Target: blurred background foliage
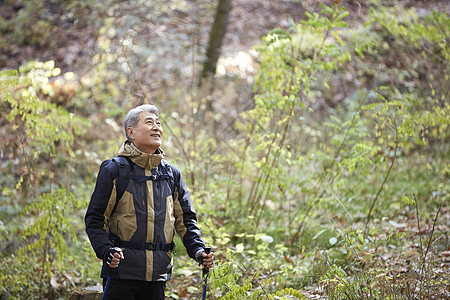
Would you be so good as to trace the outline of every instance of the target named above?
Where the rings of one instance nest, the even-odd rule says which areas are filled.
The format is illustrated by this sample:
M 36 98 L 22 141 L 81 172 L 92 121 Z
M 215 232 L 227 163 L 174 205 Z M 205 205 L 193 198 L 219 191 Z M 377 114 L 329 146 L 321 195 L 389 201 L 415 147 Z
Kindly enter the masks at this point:
M 100 263 L 96 258 L 85 235 L 83 219 L 101 162 L 115 155 L 124 139 L 122 121 L 128 109 L 148 102 L 159 106 L 165 134 L 163 149 L 168 153 L 168 160 L 181 168 L 195 204 L 205 241 L 215 249 L 217 265 L 210 277 L 209 299 L 424 299 L 446 299 L 450 296 L 448 228 L 450 224 L 449 197 L 449 32 L 448 5 L 443 1 L 271 1 L 232 0 L 228 26 L 212 85 L 206 88 L 198 84 L 218 1 L 203 0 L 195 1 L 38 1 L 8 0 L 0 2 L 0 95 L 1 99 L 0 148 L 0 297 L 7 299 L 64 299 L 77 287 L 99 284 Z M 168 299 L 194 299 L 201 294 L 200 270 L 188 259 L 179 240 L 173 279 L 168 285 Z

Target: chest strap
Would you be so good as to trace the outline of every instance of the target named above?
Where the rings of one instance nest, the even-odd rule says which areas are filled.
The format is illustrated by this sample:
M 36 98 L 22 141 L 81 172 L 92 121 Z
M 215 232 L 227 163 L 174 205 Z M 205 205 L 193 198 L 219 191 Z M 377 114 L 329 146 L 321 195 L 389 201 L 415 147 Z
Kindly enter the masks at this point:
M 132 179 L 139 183 L 151 180 L 154 181 L 164 180 L 169 178 L 169 176 L 165 174 L 158 174 L 156 175 L 147 176 L 133 175 L 128 175 L 127 178 Z
M 168 252 L 173 250 L 175 246 L 173 242 L 169 244 L 164 243 L 138 242 L 128 241 L 124 241 L 120 240 L 119 242 L 118 240 L 117 246 L 121 248 L 126 248 L 138 250 L 160 251 Z

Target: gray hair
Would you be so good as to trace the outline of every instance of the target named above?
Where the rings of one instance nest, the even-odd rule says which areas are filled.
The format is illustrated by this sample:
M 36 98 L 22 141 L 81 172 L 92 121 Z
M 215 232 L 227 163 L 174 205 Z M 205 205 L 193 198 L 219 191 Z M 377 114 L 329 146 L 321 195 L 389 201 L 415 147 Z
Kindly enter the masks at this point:
M 131 138 L 129 136 L 127 132 L 127 128 L 130 127 L 134 127 L 138 125 L 139 121 L 139 114 L 143 112 L 154 113 L 157 117 L 159 114 L 159 112 L 157 107 L 153 105 L 148 104 L 144 104 L 130 110 L 127 114 L 124 123 L 124 127 L 127 139 L 131 142 Z

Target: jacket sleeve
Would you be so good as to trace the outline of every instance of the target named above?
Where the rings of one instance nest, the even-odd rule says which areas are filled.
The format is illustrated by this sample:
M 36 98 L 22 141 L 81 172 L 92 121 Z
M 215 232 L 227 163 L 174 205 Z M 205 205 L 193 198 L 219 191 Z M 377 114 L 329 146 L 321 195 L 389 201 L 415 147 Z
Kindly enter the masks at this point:
M 112 195 L 114 184 L 114 180 L 118 175 L 118 166 L 111 160 L 106 160 L 101 164 L 96 183 L 85 217 L 86 232 L 93 248 L 98 258 L 102 259 L 104 255 L 110 247 L 114 247 L 112 242 L 111 242 L 105 229 L 105 212 L 110 201 L 115 201 L 115 195 Z
M 197 224 L 197 216 L 185 183 L 182 178 L 179 170 L 173 167 L 172 167 L 175 183 L 174 201 L 175 209 L 175 228 L 178 234 L 181 238 L 189 256 L 194 259 L 196 259 L 195 255 L 200 250 L 204 249 L 205 244 L 201 236 L 201 232 Z

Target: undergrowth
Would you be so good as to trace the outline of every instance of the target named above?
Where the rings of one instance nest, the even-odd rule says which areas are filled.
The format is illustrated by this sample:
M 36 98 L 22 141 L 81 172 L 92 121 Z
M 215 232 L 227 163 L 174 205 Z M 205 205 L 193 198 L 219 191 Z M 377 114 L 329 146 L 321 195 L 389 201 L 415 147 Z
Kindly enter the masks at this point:
M 322 6 L 321 12 L 308 12 L 306 21 L 291 22 L 289 29 L 273 29 L 256 48 L 261 69 L 255 79 L 253 103 L 235 121 L 226 138 L 215 132 L 196 115 L 204 99 L 195 99 L 195 92 L 182 87 L 159 101 L 169 107 L 187 107 L 185 115 L 169 111 L 162 114 L 163 126 L 171 136 L 163 145 L 180 155 L 174 161 L 179 163 L 191 193 L 205 240 L 216 252 L 216 266 L 209 274 L 208 299 L 306 299 L 312 294 L 335 299 L 447 299 L 449 295 L 448 267 L 449 187 L 449 138 L 448 69 L 442 62 L 448 61 L 448 18 L 445 13 L 435 12 L 420 18 L 414 10 L 401 11 L 398 7 L 385 7 L 372 0 L 367 23 L 356 28 L 348 28 L 345 20 L 349 13 L 339 6 Z M 0 296 L 13 298 L 65 298 L 74 286 L 98 284 L 99 261 L 95 257 L 84 233 L 83 215 L 92 191 L 98 164 L 119 145 L 120 128 L 114 118 L 124 113 L 134 97 L 121 87 L 129 79 L 114 62 L 124 49 L 115 49 L 111 40 L 122 31 L 111 31 L 114 21 L 110 18 L 99 39 L 100 54 L 94 56 L 95 66 L 88 75 L 77 81 L 74 73 L 62 75 L 52 62 L 27 64 L 18 70 L 5 70 L 0 73 L 1 115 L 8 148 L 2 152 L 2 178 L 0 236 Z M 167 296 L 173 299 L 192 299 L 200 295 L 203 283 L 193 263 L 187 264 L 182 250 L 175 257 L 174 279 L 168 284 Z M 73 95 L 65 108 L 53 99 L 66 84 L 71 85 Z M 101 111 L 87 119 L 77 113 L 87 114 L 92 106 L 102 107 Z M 334 94 L 339 100 L 323 112 L 323 105 Z M 225 108 L 214 117 L 219 119 L 228 112 Z

